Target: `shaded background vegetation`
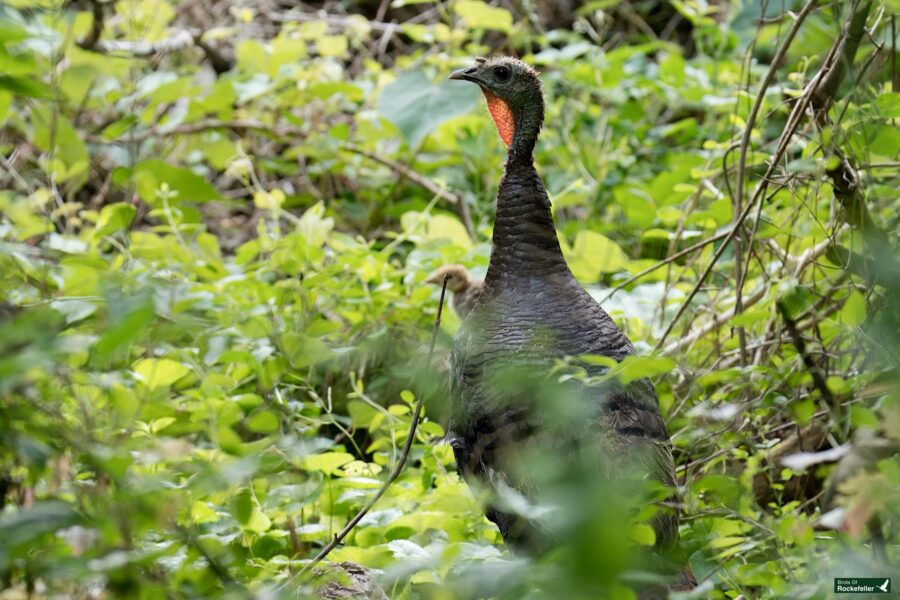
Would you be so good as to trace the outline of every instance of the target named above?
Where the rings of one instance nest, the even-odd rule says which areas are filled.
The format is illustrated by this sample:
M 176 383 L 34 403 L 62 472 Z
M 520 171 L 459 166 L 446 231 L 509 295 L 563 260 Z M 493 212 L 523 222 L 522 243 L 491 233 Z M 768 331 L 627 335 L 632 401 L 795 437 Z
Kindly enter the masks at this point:
M 549 114 L 536 154 L 570 266 L 647 356 L 624 369 L 653 374 L 673 440 L 685 512 L 681 535 L 703 598 L 828 597 L 835 576 L 896 576 L 900 496 L 898 370 L 898 156 L 900 149 L 895 0 L 842 2 L 655 0 L 577 2 L 449 0 L 307 4 L 233 0 L 42 2 L 8 0 L 0 9 L 0 586 L 12 594 L 130 597 L 306 596 L 323 583 L 299 572 L 374 492 L 399 456 L 417 397 L 428 398 L 407 469 L 329 560 L 352 561 L 379 571 L 378 580 L 391 598 L 540 597 L 634 597 L 616 556 L 624 542 L 606 514 L 565 553 L 532 564 L 509 556 L 455 470 L 441 427 L 446 410 L 446 355 L 459 320 L 446 312 L 433 365 L 423 361 L 438 296 L 423 280 L 439 265 L 458 261 L 483 276 L 490 249 L 491 212 L 505 153 L 474 89 L 444 79 L 474 56 L 505 52 L 523 57 L 542 72 Z

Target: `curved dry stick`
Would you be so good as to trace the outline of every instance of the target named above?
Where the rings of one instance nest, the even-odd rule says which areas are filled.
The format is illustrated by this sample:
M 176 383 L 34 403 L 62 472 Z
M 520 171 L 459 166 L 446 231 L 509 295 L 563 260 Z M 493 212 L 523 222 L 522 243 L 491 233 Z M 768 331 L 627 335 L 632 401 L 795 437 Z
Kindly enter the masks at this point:
M 401 473 L 408 459 L 424 404 L 425 395 L 423 393 L 419 398 L 413 412 L 408 436 L 396 465 L 388 477 L 373 497 L 321 551 L 298 573 L 297 577 L 301 577 L 321 561 L 335 548 L 339 545 L 378 501 Z M 430 365 L 440 324 L 446 289 L 450 277 L 448 273 L 444 277 L 436 316 L 431 337 L 427 361 Z

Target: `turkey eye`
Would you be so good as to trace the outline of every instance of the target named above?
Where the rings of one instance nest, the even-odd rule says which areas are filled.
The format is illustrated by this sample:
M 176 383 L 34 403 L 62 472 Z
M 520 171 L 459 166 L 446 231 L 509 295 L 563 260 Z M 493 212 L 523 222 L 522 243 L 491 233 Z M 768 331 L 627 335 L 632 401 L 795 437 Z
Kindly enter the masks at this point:
M 508 81 L 510 79 L 511 73 L 510 69 L 504 66 L 499 66 L 493 69 L 493 73 L 496 78 L 497 79 L 502 82 Z

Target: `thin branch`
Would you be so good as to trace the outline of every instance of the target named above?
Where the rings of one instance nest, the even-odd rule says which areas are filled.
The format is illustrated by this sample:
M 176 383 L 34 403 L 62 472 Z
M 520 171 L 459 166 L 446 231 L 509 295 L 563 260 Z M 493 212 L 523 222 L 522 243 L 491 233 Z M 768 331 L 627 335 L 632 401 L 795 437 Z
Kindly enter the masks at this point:
M 198 538 L 194 532 L 183 526 L 177 525 L 176 529 L 181 536 L 184 542 L 190 547 L 195 549 L 205 560 L 209 570 L 221 583 L 226 590 L 230 589 L 235 590 L 246 591 L 245 587 L 233 577 L 227 568 L 214 556 L 209 551 Z
M 314 13 L 293 10 L 283 13 L 273 13 L 269 16 L 275 22 L 323 22 L 329 27 L 342 30 L 362 28 L 377 32 L 392 34 L 402 30 L 402 25 L 374 20 L 368 20 L 362 17 L 331 15 L 322 10 Z
M 385 481 L 373 497 L 321 551 L 298 573 L 298 578 L 311 570 L 310 569 L 320 562 L 335 548 L 339 545 L 378 501 L 401 473 L 408 459 L 424 405 L 425 394 L 423 392 L 417 401 L 412 417 L 409 432 L 400 456 L 394 468 Z M 449 274 L 444 276 L 438 307 L 434 324 L 427 357 L 427 364 L 431 363 L 439 329 L 447 284 L 450 278 Z
M 609 299 L 616 293 L 652 272 L 677 260 L 682 257 L 724 238 L 728 235 L 729 230 L 724 230 L 716 234 L 692 245 L 674 254 L 639 272 L 611 289 L 608 293 L 599 303 L 602 304 Z
M 817 244 L 797 257 L 792 257 L 778 247 L 772 248 L 795 278 L 799 278 L 802 272 L 818 258 L 827 253 L 837 237 L 849 228 L 844 224 L 833 236 Z M 668 345 L 662 350 L 663 354 L 671 355 L 683 350 L 731 320 L 739 312 L 733 307 L 721 314 L 715 312 L 712 320 L 690 334 Z M 745 298 L 743 308 L 750 308 L 765 298 L 770 288 L 763 286 Z
M 854 10 L 842 29 L 841 35 L 831 47 L 830 54 L 834 57 L 833 66 L 826 75 L 821 78 L 813 90 L 811 104 L 818 122 L 826 125 L 830 120 L 827 114 L 848 71 L 854 60 L 860 42 L 866 30 L 866 24 L 873 0 L 861 0 L 854 5 Z M 835 166 L 825 172 L 831 180 L 834 196 L 842 204 L 845 220 L 862 231 L 875 252 L 883 251 L 892 252 L 892 247 L 885 233 L 872 218 L 865 201 L 862 184 L 857 170 L 848 158 L 836 147 L 832 147 L 830 153 L 837 160 Z
M 289 126 L 279 126 L 266 124 L 259 121 L 248 119 L 244 120 L 226 121 L 215 119 L 203 119 L 198 121 L 180 125 L 171 129 L 163 130 L 158 127 L 152 127 L 134 132 L 129 132 L 111 140 L 107 140 L 98 136 L 84 136 L 87 141 L 98 144 L 113 144 L 129 142 L 141 142 L 153 137 L 166 137 L 170 136 L 202 133 L 211 130 L 224 129 L 236 131 L 255 131 L 265 133 L 277 138 L 300 137 L 305 137 L 308 133 L 300 128 Z
M 99 53 L 113 55 L 120 54 L 138 58 L 148 58 L 160 54 L 177 51 L 193 46 L 195 33 L 185 30 L 181 30 L 166 38 L 157 42 L 153 42 L 122 40 L 106 40 L 98 41 L 91 50 Z
M 706 323 L 701 327 L 690 334 L 670 344 L 662 349 L 662 353 L 668 355 L 674 354 L 688 347 L 711 332 L 717 329 L 732 319 L 735 315 L 735 307 L 721 313 L 714 312 L 712 320 Z M 767 294 L 770 288 L 763 286 L 745 298 L 743 306 L 745 309 L 753 306 L 763 299 Z
M 826 110 L 833 101 L 842 82 L 854 59 L 865 30 L 866 23 L 872 4 L 872 0 L 862 0 L 856 4 L 853 13 L 843 28 L 842 34 L 836 43 L 836 53 L 837 59 L 833 67 L 826 76 L 820 79 L 813 92 L 812 105 L 816 110 Z
M 825 377 L 807 350 L 804 339 L 797 329 L 796 323 L 792 318 L 783 302 L 779 301 L 775 304 L 785 324 L 786 329 L 793 343 L 801 357 L 806 368 L 812 376 L 814 384 L 828 404 L 836 409 L 838 408 L 835 398 L 827 384 Z
M 458 195 L 441 187 L 404 164 L 368 151 L 352 144 L 347 144 L 343 146 L 346 151 L 360 155 L 386 166 L 401 176 L 424 188 L 437 197 L 447 201 L 453 206 L 455 211 L 460 218 L 472 241 L 477 238 L 468 207 L 464 199 Z
M 18 172 L 13 164 L 0 152 L 0 165 L 9 173 L 12 178 L 22 189 L 30 194 L 33 193 L 34 189 L 32 185 Z
M 99 0 L 91 0 L 92 16 L 92 21 L 91 28 L 85 38 L 77 42 L 77 45 L 84 50 L 93 50 L 100 40 L 104 27 L 104 16 L 103 3 Z

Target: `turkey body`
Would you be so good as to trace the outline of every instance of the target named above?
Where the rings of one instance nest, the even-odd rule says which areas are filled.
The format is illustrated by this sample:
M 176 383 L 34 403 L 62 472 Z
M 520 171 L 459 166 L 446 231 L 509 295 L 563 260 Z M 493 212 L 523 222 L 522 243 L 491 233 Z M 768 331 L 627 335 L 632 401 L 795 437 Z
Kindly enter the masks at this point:
M 642 378 L 625 385 L 576 388 L 575 400 L 581 407 L 578 418 L 560 428 L 547 428 L 554 398 L 540 398 L 542 386 L 559 358 L 591 354 L 621 360 L 635 351 L 633 345 L 601 307 L 575 279 L 564 259 L 554 226 L 549 198 L 531 157 L 531 150 L 517 153 L 514 138 L 499 187 L 491 258 L 481 294 L 457 333 L 452 354 L 450 437 L 460 475 L 474 487 L 500 493 L 506 487 L 531 499 L 541 494 L 514 465 L 518 456 L 528 451 L 569 453 L 577 445 L 594 451 L 598 475 L 613 480 L 640 472 L 674 488 L 674 469 L 669 438 L 652 383 Z M 502 503 L 489 499 L 486 513 L 511 547 L 532 550 L 549 546 L 543 531 L 529 518 L 505 509 Z M 678 518 L 674 511 L 662 511 L 653 519 L 657 547 L 666 548 L 676 541 Z M 586 365 L 589 374 L 602 374 L 603 367 Z

